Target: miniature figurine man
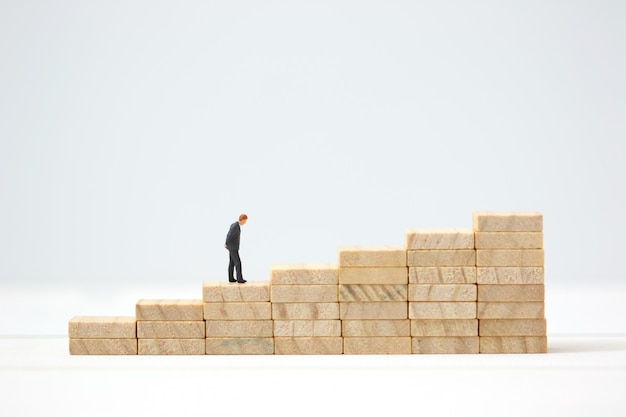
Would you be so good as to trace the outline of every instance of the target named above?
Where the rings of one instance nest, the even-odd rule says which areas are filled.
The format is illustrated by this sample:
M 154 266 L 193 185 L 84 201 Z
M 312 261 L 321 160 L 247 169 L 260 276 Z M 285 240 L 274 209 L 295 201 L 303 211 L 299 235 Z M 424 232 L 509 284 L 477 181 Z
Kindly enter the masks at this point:
M 240 258 L 238 251 L 240 246 L 240 235 L 241 231 L 240 226 L 243 226 L 247 221 L 248 216 L 245 214 L 240 214 L 238 221 L 231 225 L 226 238 L 225 247 L 229 252 L 229 256 L 230 260 L 228 268 L 229 282 L 247 283 L 247 281 L 243 279 Z M 234 278 L 234 271 L 235 267 L 237 271 L 237 279 Z

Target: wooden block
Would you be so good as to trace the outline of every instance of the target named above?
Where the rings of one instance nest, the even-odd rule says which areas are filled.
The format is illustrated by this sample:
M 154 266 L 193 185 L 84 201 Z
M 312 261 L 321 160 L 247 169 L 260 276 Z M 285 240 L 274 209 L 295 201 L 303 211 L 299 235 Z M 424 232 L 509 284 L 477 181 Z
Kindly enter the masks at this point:
M 313 354 L 317 355 L 328 354 L 343 354 L 343 337 L 275 337 L 275 354 L 293 354 L 302 355 Z
M 274 338 L 234 338 L 229 337 L 225 338 L 206 338 L 206 354 L 213 355 L 270 355 L 274 353 Z
M 411 354 L 411 337 L 344 337 L 344 354 Z
M 262 338 L 273 337 L 273 320 L 208 320 L 206 323 L 206 337 L 209 338 L 231 337 Z
M 342 335 L 345 337 L 395 337 L 410 336 L 410 322 L 408 319 L 392 320 L 379 320 L 372 319 L 368 320 L 342 320 Z
M 165 320 L 186 321 L 203 320 L 202 305 L 202 300 L 172 300 L 161 299 L 157 300 L 139 300 L 136 305 L 136 316 L 137 320 L 161 321 Z
M 267 320 L 271 319 L 271 302 L 230 302 L 222 303 L 212 302 L 210 303 L 204 303 L 204 317 L 207 321 L 210 320 Z
M 200 339 L 138 339 L 138 355 L 205 355 L 205 338 Z
M 418 319 L 416 320 L 411 320 L 411 336 L 418 337 L 439 337 L 462 336 L 478 336 L 478 319 Z
M 471 229 L 412 229 L 405 232 L 406 249 L 410 250 L 427 249 L 474 249 L 474 231 Z
M 91 339 L 102 338 L 107 339 L 130 338 L 136 338 L 136 321 L 135 317 L 119 316 L 76 316 L 71 319 L 68 324 L 68 334 L 70 338 L 86 338 Z
M 137 355 L 138 351 L 137 346 L 137 339 L 126 338 L 122 339 L 100 339 L 78 338 L 71 338 L 69 341 L 69 350 L 71 355 Z
M 342 320 L 353 319 L 407 319 L 407 302 L 342 302 L 340 305 L 340 317 Z
M 237 283 L 209 281 L 203 282 L 203 302 L 266 302 L 270 301 L 270 283 L 262 281 L 256 282 L 247 282 L 245 286 Z
M 479 267 L 502 267 L 506 266 L 523 267 L 542 267 L 544 264 L 544 252 L 542 249 L 496 250 L 498 249 L 486 250 L 476 250 L 476 265 Z
M 540 318 L 544 318 L 544 302 L 477 302 L 477 314 L 479 319 L 509 319 L 518 318 L 522 319 L 526 318 L 531 319 Z
M 535 212 L 473 212 L 473 230 L 480 232 L 541 232 L 543 228 L 543 215 Z
M 354 267 L 406 267 L 406 249 L 402 246 L 392 246 L 352 246 L 339 248 L 339 268 Z
M 519 285 L 515 284 L 509 285 L 478 285 L 478 301 L 511 302 L 540 301 L 544 301 L 545 297 L 544 286 L 543 284 L 537 285 Z
M 477 301 L 477 288 L 476 284 L 409 284 L 408 289 L 409 293 L 408 298 L 409 301 Z
M 409 302 L 409 318 L 414 319 L 476 319 L 476 302 Z
M 490 336 L 486 337 L 480 337 L 480 353 L 497 354 L 499 353 L 504 354 L 541 353 L 547 353 L 548 349 L 546 336 L 529 336 L 507 337 Z
M 412 353 L 417 354 L 475 354 L 479 353 L 479 337 L 476 336 L 472 337 L 412 337 Z
M 273 335 L 276 337 L 338 337 L 342 336 L 340 320 L 274 320 L 274 331 Z
M 466 266 L 464 267 L 409 267 L 409 284 L 415 284 L 419 283 L 422 284 L 473 284 L 477 282 L 476 266 Z
M 476 249 L 543 249 L 543 232 L 476 232 Z
M 363 268 L 355 267 L 349 268 L 339 268 L 339 284 L 383 284 L 388 285 L 407 284 L 408 278 L 408 269 L 405 267 L 379 267 L 365 267 Z
M 272 303 L 272 318 L 275 320 L 308 320 L 315 319 L 328 320 L 339 319 L 339 303 Z
M 334 285 L 272 285 L 271 292 L 271 299 L 272 303 L 287 302 L 338 302 L 338 289 L 336 284 Z
M 271 285 L 291 285 L 295 284 L 312 285 L 330 285 L 338 283 L 338 266 L 333 264 L 314 264 L 310 265 L 304 264 L 299 265 L 271 265 Z
M 200 321 L 137 321 L 137 337 L 144 339 L 205 339 L 205 320 Z
M 427 267 L 476 266 L 476 251 L 472 249 L 470 250 L 458 249 L 460 250 L 409 250 L 407 253 L 407 262 L 410 267 Z
M 339 301 L 354 301 L 358 302 L 363 301 L 407 301 L 407 284 L 391 285 L 363 284 L 339 284 Z
M 477 284 L 544 284 L 544 267 L 481 267 L 477 269 Z
M 480 336 L 546 336 L 546 319 L 480 319 L 479 332 Z

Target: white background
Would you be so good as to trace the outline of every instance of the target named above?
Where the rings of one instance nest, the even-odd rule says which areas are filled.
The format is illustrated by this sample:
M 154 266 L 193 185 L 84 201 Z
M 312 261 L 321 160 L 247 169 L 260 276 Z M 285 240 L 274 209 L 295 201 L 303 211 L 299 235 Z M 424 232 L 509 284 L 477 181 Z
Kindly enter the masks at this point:
M 95 296 L 105 289 L 140 285 L 197 287 L 202 280 L 225 280 L 228 259 L 223 244 L 228 227 L 242 211 L 251 217 L 242 231 L 241 253 L 246 279 L 267 281 L 271 264 L 336 262 L 338 245 L 403 244 L 405 229 L 416 227 L 471 227 L 472 210 L 529 210 L 544 213 L 547 283 L 591 283 L 598 285 L 625 281 L 626 263 L 618 261 L 626 251 L 624 205 L 626 199 L 624 154 L 626 149 L 626 4 L 618 1 L 205 1 L 2 1 L 0 5 L 0 281 L 3 287 L 73 289 Z
M 626 3 L 619 1 L 175 1 L 86 1 L 0 0 L 0 335 L 1 415 L 168 415 L 196 413 L 222 415 L 387 415 L 432 413 L 446 415 L 622 416 L 625 384 L 625 334 L 626 223 L 625 219 Z M 271 264 L 335 262 L 338 245 L 402 244 L 406 227 L 471 227 L 472 210 L 527 210 L 543 212 L 546 256 L 546 311 L 551 352 L 547 355 L 479 355 L 376 357 L 312 357 L 78 358 L 67 355 L 66 325 L 72 315 L 132 315 L 137 298 L 199 298 L 202 280 L 225 280 L 227 256 L 222 244 L 229 226 L 243 211 L 251 217 L 242 232 L 242 256 L 247 280 L 268 280 Z M 18 338 L 14 335 L 57 335 L 61 338 Z

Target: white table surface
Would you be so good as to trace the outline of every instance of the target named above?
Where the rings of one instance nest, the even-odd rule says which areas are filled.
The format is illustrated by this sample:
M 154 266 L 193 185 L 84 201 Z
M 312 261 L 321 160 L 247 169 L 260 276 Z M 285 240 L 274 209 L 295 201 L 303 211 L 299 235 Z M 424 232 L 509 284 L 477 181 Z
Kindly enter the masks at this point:
M 68 340 L 64 337 L 0 338 L 0 416 L 190 416 L 193 412 L 214 416 L 317 416 L 324 415 L 421 416 L 425 415 L 488 416 L 626 416 L 626 337 L 589 336 L 581 337 L 549 336 L 549 353 L 534 355 L 355 355 L 313 356 L 68 356 Z
M 127 306 L 132 311 L 134 293 L 110 300 L 103 296 L 98 305 L 69 295 L 60 303 L 58 298 L 41 295 L 29 298 L 30 308 L 18 294 L 5 292 L 0 297 L 0 416 L 188 416 L 192 415 L 223 416 L 422 416 L 528 416 L 626 416 L 626 298 L 622 289 L 566 288 L 558 291 L 546 286 L 549 353 L 533 355 L 402 355 L 270 356 L 69 356 L 66 332 L 68 313 L 123 315 L 115 307 Z M 57 336 L 40 336 L 41 330 L 49 330 Z M 26 329 L 23 335 L 15 336 L 13 329 Z

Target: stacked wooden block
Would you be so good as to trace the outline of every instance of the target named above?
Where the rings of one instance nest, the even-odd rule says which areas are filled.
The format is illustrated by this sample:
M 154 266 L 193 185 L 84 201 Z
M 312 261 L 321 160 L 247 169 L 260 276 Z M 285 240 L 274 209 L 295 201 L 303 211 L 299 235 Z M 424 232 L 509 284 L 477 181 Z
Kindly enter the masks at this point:
M 68 324 L 69 344 L 69 350 L 71 355 L 136 355 L 138 351 L 136 332 L 136 321 L 135 317 L 108 317 L 78 316 L 71 319 Z
M 546 321 L 544 317 L 544 281 L 543 218 L 540 213 L 509 213 L 475 212 L 473 216 L 473 226 L 475 233 L 475 238 L 478 291 L 478 309 L 480 344 L 480 353 L 547 353 Z
M 242 354 L 253 355 L 274 353 L 273 322 L 271 318 L 270 283 L 266 281 L 262 282 L 249 282 L 244 285 L 235 283 L 205 281 L 203 285 L 204 319 L 206 320 L 206 354 Z
M 137 332 L 138 346 L 138 354 L 143 355 L 200 355 L 205 353 L 205 333 L 202 300 L 139 300 L 136 305 Z
M 413 229 L 405 231 L 405 246 L 356 246 L 338 248 L 339 265 L 273 265 L 269 282 L 249 282 L 245 284 L 209 281 L 203 283 L 201 300 L 141 300 L 136 303 L 136 317 L 76 317 L 69 321 L 70 354 L 182 355 L 221 354 L 368 354 L 547 353 L 544 282 L 543 219 L 540 213 L 504 212 L 474 212 L 472 229 Z
M 409 275 L 409 317 L 411 321 L 412 353 L 479 353 L 478 322 L 476 315 L 476 304 L 477 298 L 474 235 L 472 229 L 408 229 L 405 234 Z
M 272 315 L 274 323 L 275 354 L 343 354 L 343 346 L 339 316 L 338 289 L 338 270 L 336 265 L 274 265 L 271 269 L 271 291 Z
M 406 251 L 403 247 L 385 246 L 359 247 L 339 247 L 339 291 L 340 313 L 345 354 L 411 354 L 410 324 L 407 309 L 408 273 L 406 262 Z

